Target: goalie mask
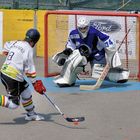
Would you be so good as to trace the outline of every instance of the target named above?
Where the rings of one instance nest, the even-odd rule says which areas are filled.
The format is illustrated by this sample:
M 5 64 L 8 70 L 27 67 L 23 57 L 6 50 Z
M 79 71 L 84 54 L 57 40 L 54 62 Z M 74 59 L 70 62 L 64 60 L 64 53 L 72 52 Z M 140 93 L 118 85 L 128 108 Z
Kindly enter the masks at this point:
M 85 17 L 80 17 L 78 20 L 77 24 L 78 30 L 79 32 L 82 37 L 82 38 L 86 38 L 89 30 L 89 22 L 87 18 Z

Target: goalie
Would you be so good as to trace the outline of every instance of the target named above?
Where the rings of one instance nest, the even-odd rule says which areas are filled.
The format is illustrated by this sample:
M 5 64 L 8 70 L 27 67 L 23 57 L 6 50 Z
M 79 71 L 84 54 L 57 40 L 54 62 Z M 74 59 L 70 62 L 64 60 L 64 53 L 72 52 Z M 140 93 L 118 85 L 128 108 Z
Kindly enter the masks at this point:
M 89 62 L 91 66 L 92 73 L 92 77 L 98 79 L 103 71 L 104 68 L 107 62 L 108 62 L 111 68 L 110 69 L 106 77 L 106 80 L 113 81 L 111 82 L 123 83 L 128 81 L 129 74 L 129 70 L 124 69 L 119 66 L 121 66 L 121 62 L 117 51 L 114 43 L 110 36 L 92 27 L 86 17 L 81 16 L 78 20 L 77 27 L 77 28 L 71 31 L 67 42 L 65 50 L 53 56 L 53 61 L 59 65 L 59 66 L 63 66 L 60 75 L 54 81 L 58 86 L 62 87 L 73 86 L 75 83 L 78 74 L 85 70 L 84 69 L 84 68 L 87 64 Z

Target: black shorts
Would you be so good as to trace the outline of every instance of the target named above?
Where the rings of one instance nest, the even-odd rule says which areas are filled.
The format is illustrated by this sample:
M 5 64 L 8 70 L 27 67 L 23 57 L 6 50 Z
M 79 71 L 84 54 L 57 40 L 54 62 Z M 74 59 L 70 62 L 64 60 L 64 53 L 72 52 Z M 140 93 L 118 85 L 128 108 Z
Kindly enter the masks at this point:
M 8 94 L 10 94 L 12 96 L 20 96 L 20 95 L 29 85 L 25 79 L 23 82 L 21 82 L 17 81 L 7 76 L 2 73 L 0 73 L 0 77 L 2 82 L 6 89 Z

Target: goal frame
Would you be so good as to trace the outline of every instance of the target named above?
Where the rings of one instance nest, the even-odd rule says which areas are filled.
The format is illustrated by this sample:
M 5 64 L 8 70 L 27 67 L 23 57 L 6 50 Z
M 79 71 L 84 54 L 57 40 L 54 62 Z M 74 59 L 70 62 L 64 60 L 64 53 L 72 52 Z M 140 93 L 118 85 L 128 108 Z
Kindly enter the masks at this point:
M 67 10 L 58 11 L 60 10 L 55 10 L 53 11 L 48 11 L 45 13 L 44 20 L 44 76 L 47 77 L 55 76 L 59 73 L 49 73 L 48 70 L 48 44 L 49 46 L 48 41 L 48 34 L 49 36 L 48 29 L 48 16 L 52 14 L 63 15 L 72 15 L 70 14 L 76 15 L 80 15 L 95 16 L 93 15 L 98 16 L 96 15 L 101 16 L 125 16 L 132 17 L 130 16 L 137 17 L 139 21 L 138 29 L 139 27 L 138 35 L 140 38 L 140 14 L 135 14 L 134 12 L 134 14 L 126 12 L 121 12 L 99 11 L 90 11 L 74 10 L 73 11 Z M 139 47 L 138 65 L 138 72 L 137 77 L 139 82 L 140 80 L 140 40 L 138 45 Z

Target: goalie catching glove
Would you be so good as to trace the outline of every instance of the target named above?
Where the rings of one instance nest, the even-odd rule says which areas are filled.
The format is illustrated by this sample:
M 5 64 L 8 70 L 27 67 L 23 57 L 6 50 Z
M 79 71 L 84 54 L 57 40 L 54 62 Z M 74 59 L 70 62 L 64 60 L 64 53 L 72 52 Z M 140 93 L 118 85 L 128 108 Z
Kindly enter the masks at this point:
M 38 80 L 34 83 L 33 84 L 35 91 L 39 93 L 40 94 L 44 94 L 45 91 L 46 93 L 46 89 L 41 80 Z
M 66 60 L 69 56 L 70 55 L 72 54 L 72 50 L 70 48 L 66 48 L 64 51 L 60 52 L 53 56 L 52 60 L 57 64 L 60 66 L 64 65 L 64 64 Z

